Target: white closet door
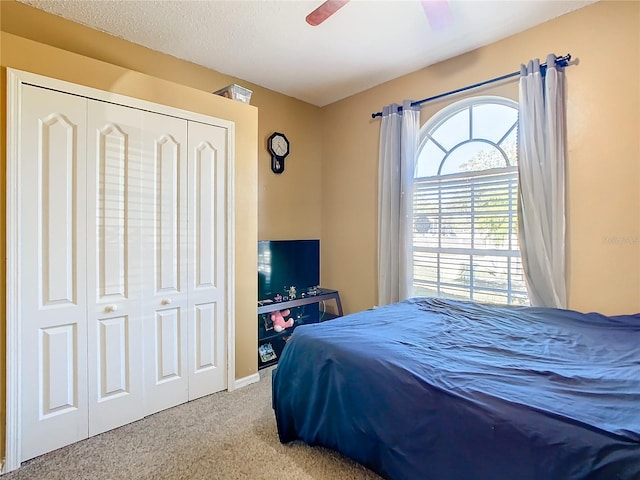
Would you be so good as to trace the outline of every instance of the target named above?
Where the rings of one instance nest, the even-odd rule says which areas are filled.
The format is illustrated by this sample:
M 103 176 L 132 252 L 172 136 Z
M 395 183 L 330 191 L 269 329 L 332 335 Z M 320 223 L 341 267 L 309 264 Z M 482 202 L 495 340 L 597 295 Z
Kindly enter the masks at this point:
M 225 294 L 227 286 L 225 282 L 226 262 L 225 255 L 225 197 L 225 168 L 227 152 L 227 129 L 189 121 L 188 127 L 189 163 L 188 169 L 189 191 L 188 221 L 189 295 L 188 305 L 189 313 L 189 400 L 225 389 L 227 385 L 226 364 L 226 341 Z
M 142 111 L 103 102 L 89 100 L 87 136 L 88 155 L 87 168 L 87 225 L 88 355 L 89 387 L 89 432 L 91 436 L 142 418 L 144 414 L 143 358 L 143 331 L 141 294 L 142 272 L 140 226 L 140 188 L 142 137 Z
M 86 284 L 85 267 L 86 241 L 85 237 L 86 205 L 84 200 L 86 99 L 31 86 L 22 88 L 19 155 L 20 197 L 14 200 L 19 201 L 20 233 L 20 317 L 21 367 L 20 377 L 21 399 L 21 461 L 88 437 L 86 346 Z
M 187 320 L 187 156 L 187 120 L 146 112 L 144 116 L 144 153 L 142 187 L 143 253 L 145 280 L 143 286 L 145 321 L 145 381 L 146 415 L 188 401 Z

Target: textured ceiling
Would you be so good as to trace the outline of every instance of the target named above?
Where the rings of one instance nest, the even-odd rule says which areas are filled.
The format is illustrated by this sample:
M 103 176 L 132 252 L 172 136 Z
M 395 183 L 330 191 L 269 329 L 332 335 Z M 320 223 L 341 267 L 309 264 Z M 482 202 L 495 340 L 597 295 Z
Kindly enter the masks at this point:
M 496 41 L 594 2 L 594 0 L 537 0 L 467 1 L 449 0 L 448 4 L 452 17 L 449 27 L 438 30 L 431 27 L 419 0 L 352 0 L 320 26 L 310 27 L 304 19 L 323 0 L 259 0 L 255 1 L 185 0 L 181 1 L 105 0 L 19 0 L 22 2 L 127 40 L 256 84 L 319 106 L 323 106 L 403 75 Z

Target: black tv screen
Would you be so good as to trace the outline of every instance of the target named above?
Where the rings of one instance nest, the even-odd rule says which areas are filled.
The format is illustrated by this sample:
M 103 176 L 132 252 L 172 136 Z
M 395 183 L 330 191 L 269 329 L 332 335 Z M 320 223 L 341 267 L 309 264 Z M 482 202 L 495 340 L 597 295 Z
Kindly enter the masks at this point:
M 270 299 L 278 294 L 286 296 L 290 287 L 294 286 L 299 294 L 319 285 L 320 279 L 320 240 L 266 240 L 258 242 L 258 300 Z

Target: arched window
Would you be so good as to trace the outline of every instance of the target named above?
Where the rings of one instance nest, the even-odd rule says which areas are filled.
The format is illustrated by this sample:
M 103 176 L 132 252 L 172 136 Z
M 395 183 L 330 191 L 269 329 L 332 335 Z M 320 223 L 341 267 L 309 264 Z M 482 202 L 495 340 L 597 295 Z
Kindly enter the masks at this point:
M 414 174 L 413 233 L 413 295 L 443 297 L 501 304 L 529 304 L 523 273 L 517 237 L 518 150 L 517 145 L 518 107 L 516 102 L 502 97 L 473 97 L 453 104 L 439 112 L 421 128 L 417 160 Z

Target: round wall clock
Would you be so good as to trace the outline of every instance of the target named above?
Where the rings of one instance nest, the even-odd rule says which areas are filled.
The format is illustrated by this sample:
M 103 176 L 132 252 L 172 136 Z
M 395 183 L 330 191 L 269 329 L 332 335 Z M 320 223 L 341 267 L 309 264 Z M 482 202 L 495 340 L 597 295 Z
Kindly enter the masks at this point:
M 268 138 L 267 147 L 271 155 L 271 168 L 274 173 L 279 174 L 283 172 L 285 167 L 285 158 L 290 154 L 290 144 L 285 134 L 279 132 L 275 132 Z

